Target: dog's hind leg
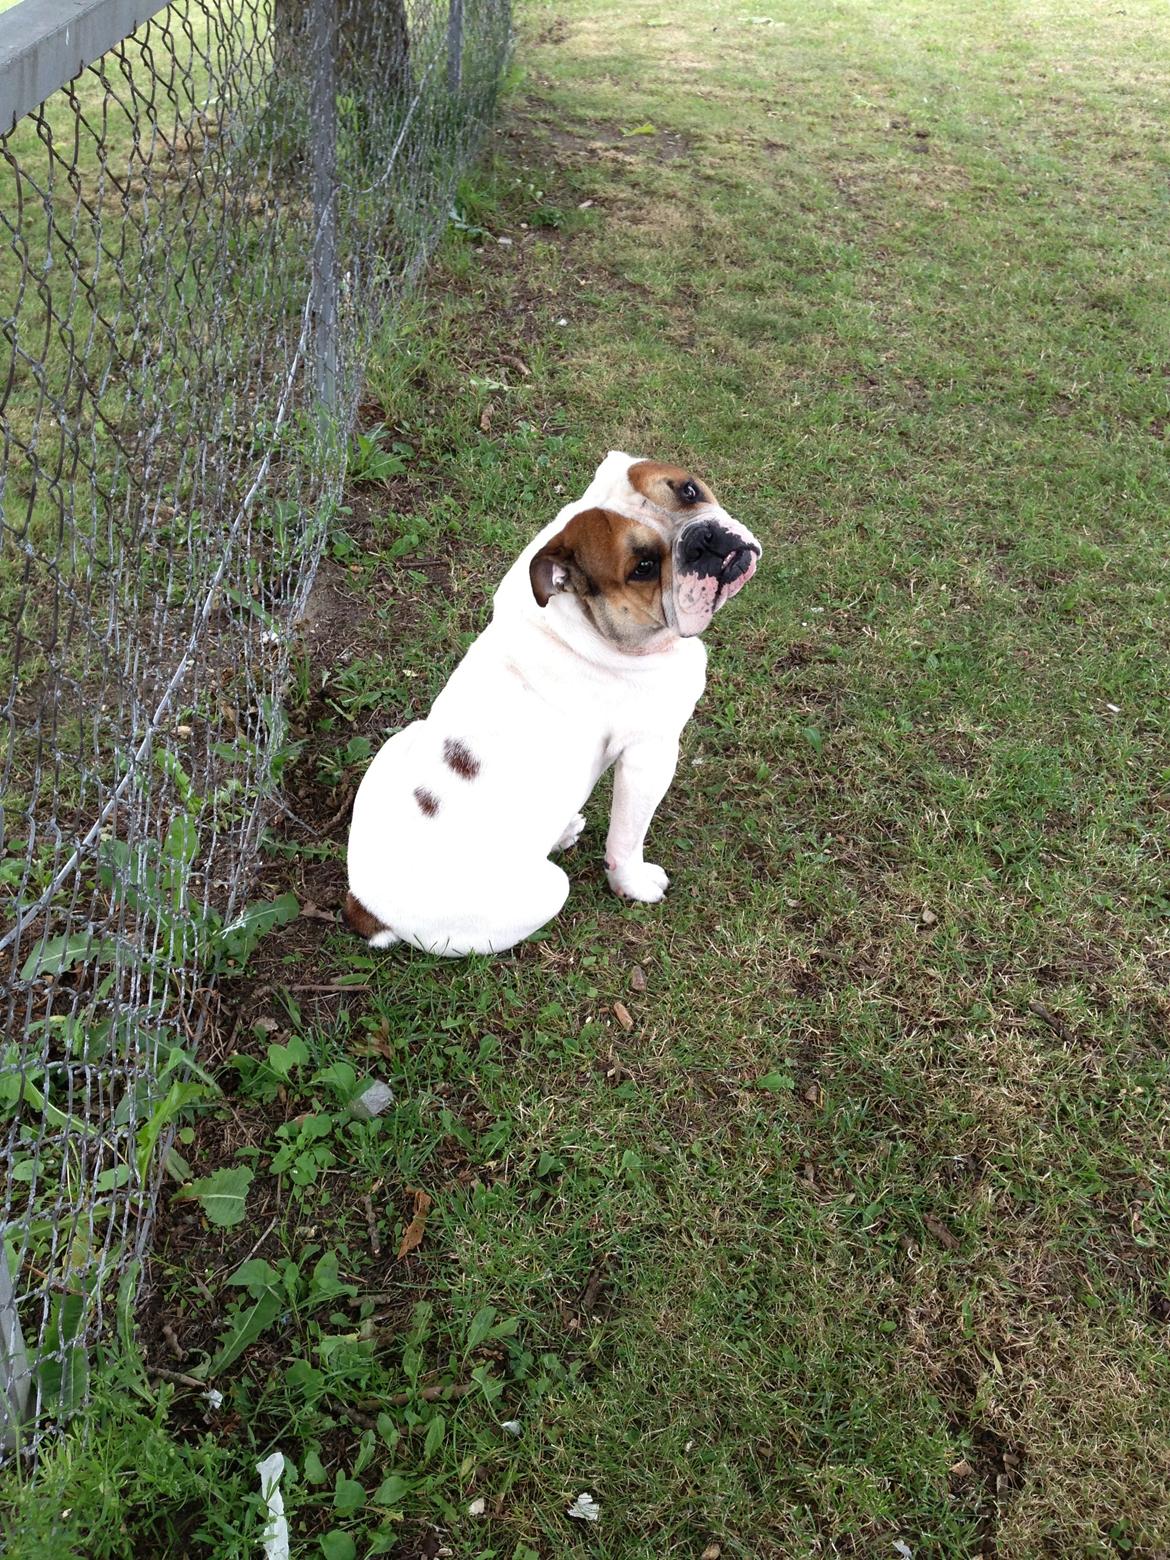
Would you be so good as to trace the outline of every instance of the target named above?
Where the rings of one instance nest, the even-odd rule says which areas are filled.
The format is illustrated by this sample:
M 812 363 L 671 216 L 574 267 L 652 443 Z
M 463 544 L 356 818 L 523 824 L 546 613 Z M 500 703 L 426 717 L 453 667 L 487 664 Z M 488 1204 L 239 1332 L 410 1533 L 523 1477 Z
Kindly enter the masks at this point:
M 383 949 L 393 946 L 401 940 L 390 928 L 376 918 L 361 902 L 351 890 L 347 893 L 343 908 L 343 916 L 349 927 L 376 949 Z
M 569 880 L 561 868 L 544 858 L 521 867 L 503 864 L 474 880 L 451 883 L 452 904 L 431 916 L 419 916 L 412 928 L 403 934 L 406 941 L 427 952 L 446 957 L 500 953 L 532 935 L 558 914 L 568 897 Z

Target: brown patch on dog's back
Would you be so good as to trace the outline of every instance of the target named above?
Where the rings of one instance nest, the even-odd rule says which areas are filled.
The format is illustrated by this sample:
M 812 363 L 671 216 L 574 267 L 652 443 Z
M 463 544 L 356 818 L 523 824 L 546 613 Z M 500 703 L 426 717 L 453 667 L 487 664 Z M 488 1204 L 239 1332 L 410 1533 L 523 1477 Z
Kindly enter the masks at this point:
M 416 787 L 413 794 L 421 812 L 428 817 L 434 817 L 438 812 L 440 805 L 439 799 L 431 792 L 421 787 Z
M 347 891 L 343 912 L 346 923 L 353 931 L 367 941 L 380 932 L 389 931 L 389 927 L 379 921 L 356 897 L 351 891 Z
M 453 738 L 444 739 L 443 753 L 444 761 L 455 774 L 468 781 L 475 779 L 480 771 L 480 762 L 461 741 Z

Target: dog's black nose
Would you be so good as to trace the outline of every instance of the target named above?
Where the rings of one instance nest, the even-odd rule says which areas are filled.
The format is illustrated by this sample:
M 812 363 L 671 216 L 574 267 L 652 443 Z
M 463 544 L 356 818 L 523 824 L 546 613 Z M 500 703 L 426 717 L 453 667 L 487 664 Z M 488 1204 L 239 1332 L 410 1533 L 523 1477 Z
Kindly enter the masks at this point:
M 690 568 L 697 568 L 705 562 L 717 559 L 716 540 L 718 528 L 714 523 L 709 522 L 691 527 L 684 536 L 681 549 L 683 563 Z

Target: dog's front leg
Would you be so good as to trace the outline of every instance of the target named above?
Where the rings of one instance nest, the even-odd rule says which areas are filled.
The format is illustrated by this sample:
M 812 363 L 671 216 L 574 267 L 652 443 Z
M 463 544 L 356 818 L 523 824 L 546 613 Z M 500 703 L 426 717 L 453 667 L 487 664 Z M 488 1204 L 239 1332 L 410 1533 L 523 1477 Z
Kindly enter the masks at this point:
M 674 775 L 678 757 L 678 740 L 636 743 L 622 752 L 616 762 L 611 815 L 607 840 L 605 865 L 610 886 L 620 897 L 652 903 L 662 899 L 670 880 L 660 866 L 643 861 L 644 842 L 650 822 Z

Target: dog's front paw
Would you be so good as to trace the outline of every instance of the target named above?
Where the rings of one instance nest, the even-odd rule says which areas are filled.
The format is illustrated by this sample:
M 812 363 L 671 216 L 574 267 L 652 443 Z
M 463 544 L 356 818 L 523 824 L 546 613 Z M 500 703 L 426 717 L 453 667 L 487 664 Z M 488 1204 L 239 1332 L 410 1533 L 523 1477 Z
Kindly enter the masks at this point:
M 578 812 L 570 821 L 559 839 L 553 848 L 559 851 L 566 851 L 572 848 L 578 841 L 586 825 L 585 817 Z
M 611 888 L 619 897 L 647 903 L 656 903 L 664 898 L 670 880 L 661 867 L 653 863 L 637 862 L 612 870 L 607 870 L 607 877 Z

